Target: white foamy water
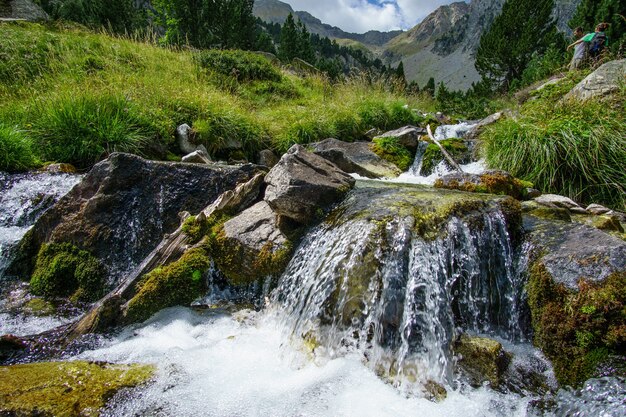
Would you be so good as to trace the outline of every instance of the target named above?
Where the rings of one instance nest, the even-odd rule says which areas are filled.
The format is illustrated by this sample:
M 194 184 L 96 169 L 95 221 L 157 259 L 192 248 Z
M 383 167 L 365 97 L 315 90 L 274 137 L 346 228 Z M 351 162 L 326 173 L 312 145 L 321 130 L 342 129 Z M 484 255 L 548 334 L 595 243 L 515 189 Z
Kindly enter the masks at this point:
M 259 313 L 228 315 L 202 315 L 188 309 L 178 308 L 163 311 L 140 328 L 127 331 L 103 348 L 81 354 L 78 358 L 126 363 L 138 362 L 155 364 L 158 370 L 155 382 L 133 394 L 131 398 L 121 395 L 103 415 L 112 416 L 276 416 L 349 416 L 368 417 L 401 416 L 456 417 L 525 416 L 527 400 L 514 395 L 507 396 L 484 389 L 467 389 L 462 392 L 449 390 L 448 399 L 438 404 L 422 398 L 408 397 L 380 379 L 362 363 L 360 356 L 347 356 L 331 359 L 322 356 L 314 357 L 296 341 L 286 339 L 274 315 Z

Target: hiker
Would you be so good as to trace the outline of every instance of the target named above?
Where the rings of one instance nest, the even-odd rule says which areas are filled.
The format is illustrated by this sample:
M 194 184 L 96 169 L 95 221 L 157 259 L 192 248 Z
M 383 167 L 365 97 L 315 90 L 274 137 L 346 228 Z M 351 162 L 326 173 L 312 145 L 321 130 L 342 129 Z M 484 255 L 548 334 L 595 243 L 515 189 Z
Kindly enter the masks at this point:
M 576 42 L 567 47 L 568 51 L 572 47 L 574 47 L 574 54 L 569 67 L 569 70 L 572 71 L 580 68 L 587 57 L 587 42 Z M 578 27 L 573 30 L 574 39 L 577 41 L 583 38 L 584 33 L 582 27 Z
M 609 24 L 604 22 L 597 25 L 594 33 L 590 33 L 568 46 L 568 50 L 584 42 L 587 44 L 587 49 L 588 53 L 591 58 L 596 59 L 608 45 L 608 38 L 605 33 L 606 30 L 609 26 Z

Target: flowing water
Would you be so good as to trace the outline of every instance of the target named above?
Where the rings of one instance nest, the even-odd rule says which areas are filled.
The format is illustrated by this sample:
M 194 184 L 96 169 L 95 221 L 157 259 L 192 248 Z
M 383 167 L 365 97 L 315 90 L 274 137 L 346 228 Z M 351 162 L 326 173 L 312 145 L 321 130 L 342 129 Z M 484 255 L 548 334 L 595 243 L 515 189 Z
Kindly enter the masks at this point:
M 467 215 L 449 217 L 433 235 L 417 229 L 419 212 L 444 203 L 447 194 L 424 187 L 362 181 L 327 221 L 312 229 L 302 240 L 289 266 L 272 291 L 269 281 L 254 291 L 256 304 L 265 306 L 257 312 L 231 305 L 227 308 L 175 308 L 164 310 L 145 322 L 101 339 L 90 349 L 70 358 L 126 363 L 154 363 L 158 369 L 154 382 L 139 389 L 118 393 L 104 412 L 105 416 L 450 416 L 599 416 L 614 417 L 626 415 L 625 403 L 626 382 L 616 378 L 594 380 L 578 391 L 562 390 L 547 399 L 531 392 L 525 377 L 534 372 L 549 386 L 554 381 L 548 362 L 530 344 L 523 288 L 528 247 L 512 243 L 498 205 L 490 201 Z M 80 179 L 71 175 L 3 176 L 0 201 L 1 265 L 5 265 L 13 247 L 39 215 Z M 463 333 L 486 336 L 498 340 L 514 357 L 505 387 L 498 391 L 485 386 L 472 387 L 458 370 L 453 352 L 456 337 Z M 54 317 L 38 318 L 3 312 L 0 316 L 0 333 L 28 334 L 43 331 L 67 320 Z M 241 294 L 213 286 L 203 303 L 242 298 Z M 21 298 L 26 288 L 20 285 L 0 299 L 0 310 L 14 298 Z M 429 400 L 445 388 L 446 398 L 438 402 Z M 544 403 L 549 405 L 544 415 L 541 410 Z

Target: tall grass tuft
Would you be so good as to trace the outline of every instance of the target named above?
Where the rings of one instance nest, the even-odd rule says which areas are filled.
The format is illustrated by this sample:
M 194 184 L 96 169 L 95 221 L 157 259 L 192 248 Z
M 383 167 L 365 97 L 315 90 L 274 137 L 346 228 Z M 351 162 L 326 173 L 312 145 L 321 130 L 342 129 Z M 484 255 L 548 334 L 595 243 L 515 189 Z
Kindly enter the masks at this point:
M 620 210 L 626 209 L 626 123 L 623 110 L 623 97 L 615 102 L 560 103 L 554 106 L 554 98 L 548 95 L 524 106 L 520 117 L 516 119 L 507 119 L 487 129 L 481 137 L 486 158 L 490 166 L 506 170 L 515 176 L 531 182 L 541 191 L 565 195 L 584 204 L 599 203 Z
M 31 142 L 24 132 L 0 123 L 0 171 L 16 172 L 29 170 L 40 164 L 33 154 Z
M 62 95 L 49 102 L 41 103 L 31 131 L 32 136 L 44 159 L 71 163 L 79 167 L 88 167 L 113 152 L 128 152 L 138 154 L 144 154 L 152 135 L 150 123 L 141 117 L 134 104 L 125 98 L 117 95 L 103 95 L 95 96 L 87 94 L 78 96 Z

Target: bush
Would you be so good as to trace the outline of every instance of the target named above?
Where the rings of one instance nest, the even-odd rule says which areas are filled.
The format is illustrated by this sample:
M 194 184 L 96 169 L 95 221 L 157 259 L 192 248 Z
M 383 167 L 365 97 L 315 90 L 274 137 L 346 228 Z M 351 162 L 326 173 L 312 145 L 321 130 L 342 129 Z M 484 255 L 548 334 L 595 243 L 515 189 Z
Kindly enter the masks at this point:
M 144 119 L 131 101 L 116 95 L 102 95 L 98 96 L 82 95 L 77 96 L 63 95 L 52 100 L 40 103 L 31 133 L 45 160 L 52 160 L 70 163 L 78 167 L 88 167 L 113 152 L 127 152 L 143 155 L 150 137 L 154 137 L 155 133 L 149 122 Z
M 281 81 L 282 76 L 279 70 L 266 58 L 256 53 L 236 50 L 225 51 L 215 50 L 208 50 L 195 55 L 195 60 L 200 67 L 219 74 L 235 78 L 236 80 L 246 82 L 255 80 L 264 81 Z
M 14 128 L 6 126 L 0 123 L 0 171 L 16 172 L 28 170 L 40 164 L 37 159 L 33 154 L 30 141 L 23 131 L 19 131 Z
M 481 136 L 483 150 L 490 166 L 508 171 L 515 176 L 531 182 L 541 191 L 561 194 L 585 204 L 597 202 L 622 211 L 626 206 L 626 172 L 623 165 L 626 160 L 626 122 L 621 104 L 624 97 L 617 97 L 615 102 L 560 103 L 555 105 L 558 95 L 569 89 L 557 84 L 543 89 L 536 99 L 525 104 L 521 110 L 521 116 L 516 119 L 506 119 L 486 129 Z

